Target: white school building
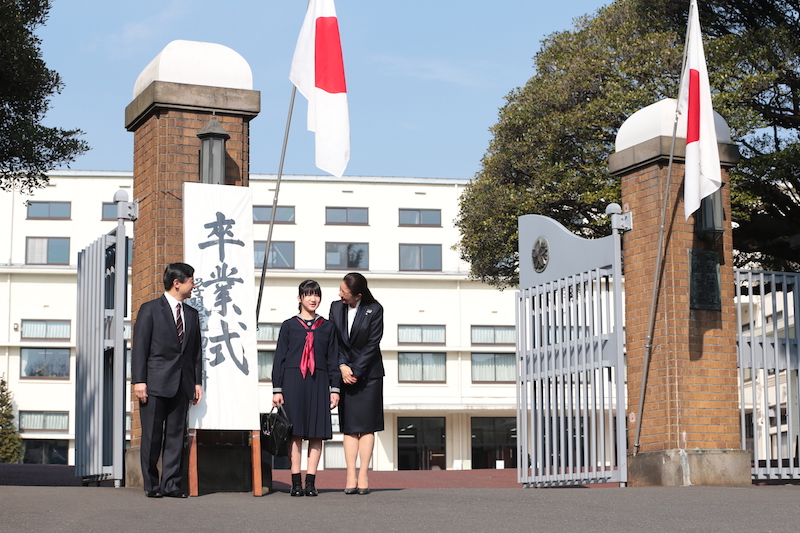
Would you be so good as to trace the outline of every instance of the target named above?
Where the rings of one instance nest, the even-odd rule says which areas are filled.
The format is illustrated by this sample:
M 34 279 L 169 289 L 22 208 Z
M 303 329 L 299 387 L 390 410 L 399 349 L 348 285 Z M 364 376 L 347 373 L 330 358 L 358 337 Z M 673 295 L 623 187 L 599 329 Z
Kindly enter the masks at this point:
M 453 223 L 467 180 L 371 177 L 283 176 L 259 319 L 259 411 L 269 412 L 272 397 L 271 364 L 279 323 L 297 312 L 297 284 L 306 279 L 316 279 L 323 288 L 321 312 L 325 316 L 345 272 L 360 271 L 368 278 L 370 289 L 385 308 L 384 336 L 381 344 L 386 372 L 384 387 L 385 431 L 378 433 L 372 467 L 377 470 L 495 468 L 516 466 L 514 290 L 501 291 L 468 278 L 468 267 L 453 248 L 460 236 Z M 73 464 L 75 443 L 75 342 L 77 253 L 117 225 L 113 194 L 122 188 L 136 201 L 132 172 L 59 171 L 51 173 L 50 185 L 30 196 L 15 192 L 0 193 L 0 214 L 7 229 L 0 236 L 0 372 L 7 380 L 25 449 L 25 463 Z M 257 269 L 252 288 L 257 294 L 275 187 L 274 175 L 251 175 Z M 344 468 L 340 433 L 326 443 L 321 468 Z M 132 222 L 126 231 L 135 238 Z

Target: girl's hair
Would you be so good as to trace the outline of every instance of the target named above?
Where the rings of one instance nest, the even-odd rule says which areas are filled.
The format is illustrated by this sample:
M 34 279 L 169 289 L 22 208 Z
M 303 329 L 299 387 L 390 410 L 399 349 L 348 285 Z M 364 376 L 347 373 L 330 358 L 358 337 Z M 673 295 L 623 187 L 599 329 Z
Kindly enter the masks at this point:
M 321 298 L 321 290 L 320 286 L 316 281 L 312 280 L 306 280 L 299 284 L 299 297 L 314 294 Z M 298 303 L 298 311 L 302 310 L 302 306 Z
M 361 294 L 362 298 L 361 300 L 364 304 L 377 303 L 377 301 L 369 290 L 366 279 L 361 273 L 353 272 L 344 276 L 343 280 L 351 295 L 355 296 Z

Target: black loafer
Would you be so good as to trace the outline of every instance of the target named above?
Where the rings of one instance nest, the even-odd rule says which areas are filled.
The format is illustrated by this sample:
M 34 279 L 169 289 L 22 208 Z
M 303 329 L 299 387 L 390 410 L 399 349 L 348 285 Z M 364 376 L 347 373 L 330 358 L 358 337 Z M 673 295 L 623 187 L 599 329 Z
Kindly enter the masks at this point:
M 163 495 L 159 491 L 155 490 L 151 491 L 146 491 L 146 497 L 151 498 L 162 498 Z
M 301 485 L 293 485 L 291 489 L 290 496 L 295 497 L 301 497 L 305 495 L 303 489 Z
M 164 493 L 165 498 L 166 497 L 175 498 L 188 498 L 188 493 L 178 490 L 174 490 L 176 491 L 172 491 Z
M 318 491 L 313 483 L 307 483 L 306 485 L 305 492 L 305 496 L 312 497 L 318 496 Z

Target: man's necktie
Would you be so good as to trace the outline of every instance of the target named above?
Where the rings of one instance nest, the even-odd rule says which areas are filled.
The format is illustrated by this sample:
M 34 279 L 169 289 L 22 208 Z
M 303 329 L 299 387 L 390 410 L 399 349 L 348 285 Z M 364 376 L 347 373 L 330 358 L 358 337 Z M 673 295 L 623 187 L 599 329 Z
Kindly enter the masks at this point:
M 184 328 L 181 309 L 181 305 L 179 302 L 176 307 L 177 317 L 176 323 L 177 333 L 179 339 L 182 343 L 184 335 Z

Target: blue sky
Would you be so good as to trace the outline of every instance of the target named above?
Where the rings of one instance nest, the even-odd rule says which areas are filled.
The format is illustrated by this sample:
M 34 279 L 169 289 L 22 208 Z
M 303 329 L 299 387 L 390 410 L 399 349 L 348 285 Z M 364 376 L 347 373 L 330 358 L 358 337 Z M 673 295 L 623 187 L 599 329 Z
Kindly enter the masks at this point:
M 478 170 L 505 95 L 533 76 L 532 59 L 544 37 L 554 32 L 572 28 L 575 17 L 594 13 L 611 0 L 565 0 L 559 3 L 522 0 L 473 1 L 411 0 L 392 2 L 376 0 L 336 0 L 342 41 L 351 121 L 351 160 L 344 175 L 458 178 L 471 179 Z M 291 93 L 288 71 L 307 3 L 303 0 L 157 0 L 112 3 L 106 0 L 54 0 L 48 23 L 39 30 L 45 63 L 62 75 L 66 90 L 52 99 L 45 125 L 82 129 L 92 149 L 70 166 L 76 170 L 132 170 L 133 135 L 124 129 L 124 108 L 131 102 L 134 83 L 140 72 L 170 41 L 181 39 L 218 43 L 232 48 L 247 60 L 253 72 L 254 89 L 261 92 L 262 112 L 251 123 L 251 173 L 276 174 Z M 298 93 L 283 174 L 322 174 L 314 165 L 313 134 L 305 130 L 306 102 Z

